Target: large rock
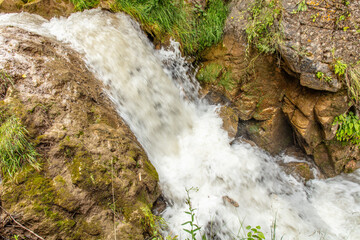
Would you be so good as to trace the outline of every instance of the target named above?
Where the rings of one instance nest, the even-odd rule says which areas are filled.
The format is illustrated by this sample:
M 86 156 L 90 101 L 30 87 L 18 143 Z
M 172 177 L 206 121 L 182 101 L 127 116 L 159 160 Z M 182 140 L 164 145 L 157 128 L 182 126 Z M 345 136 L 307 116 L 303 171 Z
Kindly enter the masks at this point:
M 0 32 L 0 69 L 6 72 L 12 79 L 14 85 L 8 84 L 0 94 L 0 112 L 19 117 L 28 130 L 31 138 L 41 156 L 42 169 L 38 172 L 27 166 L 15 176 L 14 180 L 3 180 L 0 190 L 1 206 L 15 216 L 17 220 L 46 239 L 114 239 L 116 234 L 117 239 L 145 239 L 144 214 L 142 209 L 150 209 L 160 193 L 157 183 L 159 177 L 135 137 L 102 92 L 103 85 L 90 73 L 77 53 L 55 41 L 12 27 L 1 27 Z M 0 212 L 0 235 L 9 239 L 16 235 L 28 239 L 37 239 L 23 229 L 16 227 L 4 212 Z
M 231 101 L 230 105 L 238 114 L 240 121 L 238 135 L 244 136 L 271 153 L 276 154 L 284 150 L 292 144 L 300 146 L 304 152 L 313 158 L 325 177 L 330 177 L 345 171 L 350 171 L 359 167 L 360 157 L 357 146 L 340 144 L 334 137 L 338 126 L 332 124 L 335 117 L 348 111 L 351 105 L 343 79 L 334 73 L 334 62 L 340 59 L 345 63 L 349 64 L 359 60 L 360 53 L 359 22 L 360 16 L 359 1 L 350 1 L 349 6 L 342 1 L 306 1 L 308 10 L 304 11 L 297 11 L 299 2 L 295 0 L 285 1 L 280 1 L 278 7 L 282 12 L 281 23 L 276 19 L 272 27 L 279 26 L 283 34 L 282 41 L 278 43 L 276 55 L 259 55 L 256 50 L 251 48 L 247 40 L 246 31 L 250 17 L 250 9 L 256 0 L 246 0 L 230 2 L 230 13 L 225 25 L 223 42 L 209 49 L 203 56 L 203 61 L 207 64 L 214 62 L 223 65 L 227 68 L 232 70 L 232 75 L 237 84 L 231 91 L 214 86 L 210 87 L 214 91 L 219 91 Z M 316 72 L 321 72 L 327 77 L 331 77 L 331 81 L 324 79 L 320 79 L 316 76 Z
M 70 0 L 37 0 L 33 1 L 11 0 L 0 0 L 0 12 L 7 13 L 23 12 L 23 11 L 31 13 L 35 13 L 47 19 L 54 17 L 64 16 L 68 16 L 74 11 L 74 7 Z

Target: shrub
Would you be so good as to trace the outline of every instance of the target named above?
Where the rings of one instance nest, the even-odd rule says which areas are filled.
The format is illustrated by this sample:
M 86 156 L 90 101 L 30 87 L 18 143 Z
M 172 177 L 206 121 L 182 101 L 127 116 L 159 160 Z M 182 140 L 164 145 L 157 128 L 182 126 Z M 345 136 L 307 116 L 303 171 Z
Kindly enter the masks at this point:
M 0 165 L 3 177 L 7 175 L 11 177 L 21 168 L 23 164 L 27 162 L 33 167 L 39 171 L 40 166 L 36 159 L 38 154 L 33 146 L 29 141 L 27 136 L 28 132 L 17 117 L 11 116 L 1 125 L 0 130 Z

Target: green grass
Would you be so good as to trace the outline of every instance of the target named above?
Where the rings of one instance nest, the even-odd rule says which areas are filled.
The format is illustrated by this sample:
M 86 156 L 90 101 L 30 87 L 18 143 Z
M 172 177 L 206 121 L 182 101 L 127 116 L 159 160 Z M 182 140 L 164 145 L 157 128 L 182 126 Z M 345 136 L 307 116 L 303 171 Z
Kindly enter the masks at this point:
M 95 7 L 99 4 L 100 0 L 71 0 L 71 1 L 73 4 L 76 11 L 82 11 L 86 9 L 90 9 Z
M 347 67 L 345 77 L 345 82 L 347 87 L 348 93 L 351 98 L 356 105 L 359 105 L 360 95 L 360 62 L 359 62 L 353 66 L 351 66 Z
M 247 53 L 249 52 L 249 46 L 254 46 L 261 53 L 267 54 L 270 53 L 274 53 L 281 41 L 282 37 L 282 32 L 279 26 L 281 25 L 280 22 L 275 25 L 276 20 L 281 21 L 282 13 L 282 8 L 279 1 L 273 0 L 269 2 L 264 0 L 255 0 L 252 6 L 248 10 L 250 13 L 246 30 L 248 44 Z
M 228 6 L 221 0 L 209 0 L 205 9 L 203 10 L 188 3 L 183 0 L 116 0 L 111 9 L 116 12 L 121 11 L 133 16 L 137 21 L 141 23 L 143 29 L 155 38 L 161 41 L 165 40 L 167 35 L 180 42 L 184 53 L 189 55 L 193 55 L 219 42 L 222 38 L 223 30 L 225 21 L 228 14 Z
M 28 133 L 25 127 L 23 126 L 18 118 L 14 116 L 10 116 L 12 117 L 7 118 L 0 128 L 0 167 L 2 172 L 2 176 L 8 176 L 12 177 L 18 170 L 22 168 L 23 164 L 28 163 L 37 170 L 40 166 L 36 159 L 38 154 L 33 146 L 29 141 L 27 135 Z
M 1 70 L 0 71 L 0 97 L 4 97 L 4 96 L 6 92 L 6 90 L 10 85 L 14 85 L 14 84 L 11 78 L 5 71 Z

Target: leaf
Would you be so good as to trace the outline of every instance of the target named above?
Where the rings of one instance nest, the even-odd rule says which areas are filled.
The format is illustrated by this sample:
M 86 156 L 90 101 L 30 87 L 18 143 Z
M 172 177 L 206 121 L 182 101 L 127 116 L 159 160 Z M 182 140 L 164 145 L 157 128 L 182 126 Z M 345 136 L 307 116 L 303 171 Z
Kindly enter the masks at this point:
M 263 233 L 261 232 L 259 232 L 258 235 L 258 237 L 262 238 L 260 239 L 265 239 L 265 237 Z

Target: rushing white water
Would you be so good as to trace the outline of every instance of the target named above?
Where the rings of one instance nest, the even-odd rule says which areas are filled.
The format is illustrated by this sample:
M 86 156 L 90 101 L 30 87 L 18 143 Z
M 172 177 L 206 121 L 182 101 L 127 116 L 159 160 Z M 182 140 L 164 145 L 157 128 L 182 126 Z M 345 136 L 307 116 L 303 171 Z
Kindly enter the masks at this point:
M 202 231 L 215 239 L 233 239 L 241 229 L 241 225 L 261 226 L 266 236 L 270 239 L 271 225 L 276 221 L 276 234 L 278 238 L 289 239 L 347 239 L 354 240 L 360 237 L 360 171 L 326 180 L 311 180 L 305 185 L 282 171 L 274 159 L 259 149 L 244 143 L 229 144 L 227 133 L 221 128 L 222 122 L 216 112 L 218 108 L 198 99 L 196 93 L 198 86 L 185 74 L 189 70 L 185 62 L 176 51 L 176 43 L 173 44 L 175 51 L 155 50 L 140 30 L 138 25 L 122 14 L 112 14 L 98 10 L 73 14 L 69 18 L 53 19 L 49 22 L 36 16 L 28 14 L 14 14 L 0 15 L 0 25 L 15 25 L 45 35 L 54 37 L 61 41 L 69 43 L 73 48 L 83 54 L 88 66 L 107 87 L 106 91 L 122 116 L 136 135 L 159 174 L 162 191 L 169 204 L 163 215 L 169 225 L 170 232 L 184 239 L 189 236 L 181 229 L 189 227 L 180 225 L 189 220 L 189 215 L 183 213 L 189 209 L 185 202 L 187 188 L 198 187 L 199 191 L 190 191 L 192 204 L 196 211 L 196 223 L 202 227 Z M 226 195 L 238 203 L 238 208 L 223 199 Z

